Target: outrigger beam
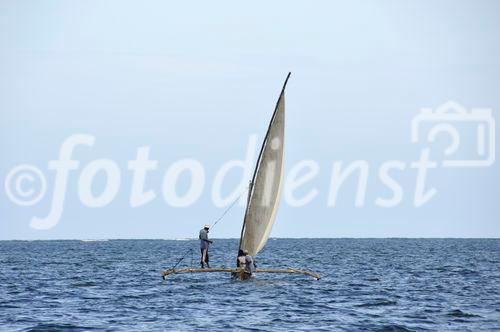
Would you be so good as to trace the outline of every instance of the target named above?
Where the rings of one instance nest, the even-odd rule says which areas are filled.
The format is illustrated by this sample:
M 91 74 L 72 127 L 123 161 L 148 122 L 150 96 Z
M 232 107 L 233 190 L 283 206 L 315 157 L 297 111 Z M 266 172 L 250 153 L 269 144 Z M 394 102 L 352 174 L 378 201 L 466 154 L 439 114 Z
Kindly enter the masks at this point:
M 185 273 L 213 273 L 218 272 L 235 273 L 239 273 L 244 270 L 241 268 L 208 268 L 204 269 L 196 268 L 184 268 L 182 269 L 177 269 L 164 270 L 161 274 L 165 280 L 167 276 L 174 274 Z M 290 268 L 284 269 L 262 269 L 258 268 L 253 271 L 256 273 L 295 273 L 302 274 L 313 277 L 317 280 L 321 279 L 321 275 L 310 271 Z

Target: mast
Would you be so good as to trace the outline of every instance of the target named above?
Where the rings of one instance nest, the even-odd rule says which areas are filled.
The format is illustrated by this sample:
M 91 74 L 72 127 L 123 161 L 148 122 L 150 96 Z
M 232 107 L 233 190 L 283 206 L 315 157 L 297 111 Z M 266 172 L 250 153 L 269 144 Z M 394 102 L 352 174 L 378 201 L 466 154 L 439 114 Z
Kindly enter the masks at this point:
M 278 108 L 280 102 L 283 97 L 286 86 L 289 79 L 291 75 L 291 72 L 289 72 L 285 80 L 278 99 L 276 103 L 274 111 L 271 119 L 268 126 L 265 137 L 261 146 L 258 158 L 256 162 L 252 179 L 250 182 L 248 195 L 247 200 L 247 204 L 245 214 L 241 231 L 239 244 L 238 249 L 241 250 L 242 240 L 246 224 L 247 216 L 250 204 L 250 200 L 253 193 L 254 185 L 256 177 L 260 164 L 262 157 L 263 152 L 267 142 L 271 128 L 277 112 Z

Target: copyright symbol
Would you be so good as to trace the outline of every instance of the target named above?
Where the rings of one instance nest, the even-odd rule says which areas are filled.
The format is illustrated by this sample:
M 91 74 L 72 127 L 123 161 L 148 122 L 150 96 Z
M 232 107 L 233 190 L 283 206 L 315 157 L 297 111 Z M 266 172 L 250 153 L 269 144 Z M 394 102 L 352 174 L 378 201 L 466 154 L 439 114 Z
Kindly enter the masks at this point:
M 25 164 L 22 164 L 12 169 L 8 174 L 5 180 L 5 191 L 9 199 L 14 203 L 21 206 L 27 206 L 34 205 L 42 199 L 46 191 L 46 180 L 42 172 L 37 168 L 33 166 Z

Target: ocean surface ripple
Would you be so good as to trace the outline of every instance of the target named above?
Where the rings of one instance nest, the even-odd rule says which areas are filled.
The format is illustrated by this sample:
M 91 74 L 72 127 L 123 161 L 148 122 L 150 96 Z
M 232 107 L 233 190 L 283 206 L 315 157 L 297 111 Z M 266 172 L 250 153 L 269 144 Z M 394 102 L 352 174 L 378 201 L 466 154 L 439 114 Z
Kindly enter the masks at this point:
M 453 330 L 457 331 L 500 330 L 500 239 L 271 239 L 257 258 L 258 267 L 276 268 L 295 267 L 320 272 L 324 277 L 318 281 L 303 275 L 261 274 L 249 281 L 233 281 L 224 273 L 178 274 L 163 282 L 160 271 L 171 267 L 185 255 L 179 267 L 196 265 L 199 260 L 198 241 L 152 240 L 66 241 L 0 241 L 0 331 L 109 330 L 149 331 L 166 330 L 178 331 L 234 329 L 268 331 L 433 331 Z M 210 253 L 212 266 L 233 266 L 238 241 L 216 239 Z

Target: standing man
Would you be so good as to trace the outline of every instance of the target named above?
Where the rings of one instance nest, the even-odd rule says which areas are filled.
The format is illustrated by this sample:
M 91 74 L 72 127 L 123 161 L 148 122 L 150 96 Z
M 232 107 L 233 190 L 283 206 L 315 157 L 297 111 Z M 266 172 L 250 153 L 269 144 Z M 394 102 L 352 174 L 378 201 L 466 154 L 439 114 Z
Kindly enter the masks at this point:
M 208 234 L 210 226 L 206 223 L 203 228 L 203 229 L 200 230 L 199 236 L 200 244 L 201 258 L 200 262 L 201 264 L 201 268 L 205 268 L 205 263 L 208 268 L 210 268 L 209 263 L 209 255 L 208 253 L 209 245 L 213 243 L 213 242 L 208 239 Z

